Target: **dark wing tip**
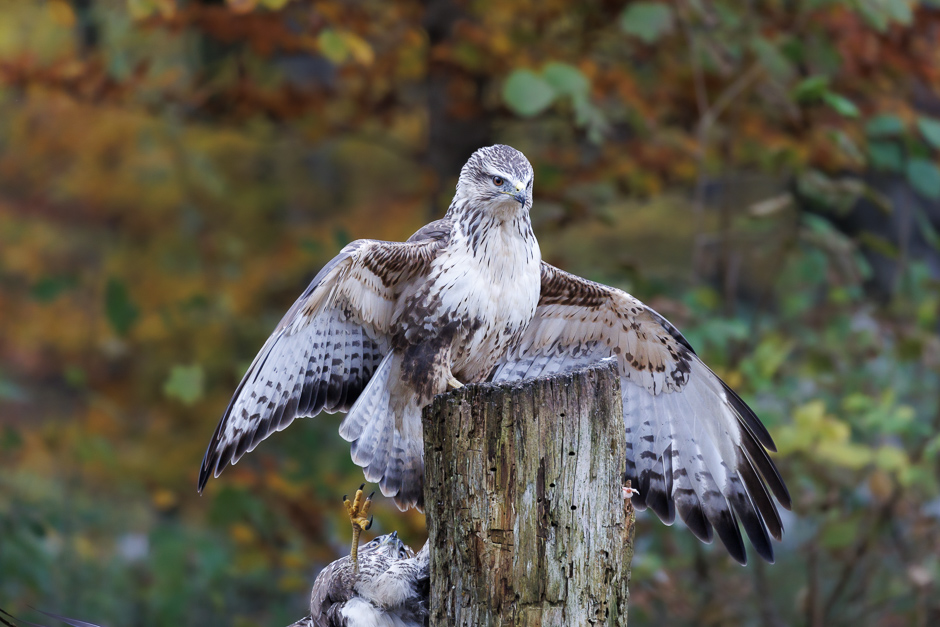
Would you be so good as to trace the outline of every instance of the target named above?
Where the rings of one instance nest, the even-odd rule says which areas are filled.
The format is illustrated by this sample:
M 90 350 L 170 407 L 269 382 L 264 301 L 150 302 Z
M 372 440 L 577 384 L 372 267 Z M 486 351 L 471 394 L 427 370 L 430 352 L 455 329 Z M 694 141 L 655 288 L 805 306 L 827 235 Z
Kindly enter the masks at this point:
M 742 435 L 742 444 L 745 452 L 782 507 L 789 511 L 792 506 L 790 494 L 778 470 L 766 451 L 762 448 L 760 443 L 745 429 Z
M 19 620 L 1 608 L 0 609 L 0 623 L 8 627 L 18 627 L 4 618 L 2 616 L 6 616 L 13 620 Z
M 717 519 L 713 521 L 716 532 L 724 545 L 733 559 L 743 566 L 747 564 L 747 557 L 745 545 L 740 530 L 737 519 L 730 507 L 719 512 Z
M 736 487 L 729 500 L 747 535 L 752 545 L 760 557 L 770 563 L 774 563 L 774 555 L 768 528 L 758 508 L 747 494 L 743 485 L 738 481 Z
M 202 494 L 209 478 L 212 473 L 212 468 L 214 468 L 217 462 L 217 458 L 211 446 L 210 446 L 205 455 L 200 471 L 197 483 L 197 490 L 198 494 Z
M 640 474 L 645 478 L 648 477 L 648 481 L 644 481 L 641 477 L 640 485 L 645 487 L 646 494 L 645 499 L 646 505 L 655 512 L 662 522 L 668 524 L 672 524 L 675 519 L 675 509 L 674 502 L 667 492 L 664 477 L 660 474 L 652 472 L 645 472 Z M 640 488 L 642 494 L 644 487 Z
M 677 507 L 680 517 L 695 537 L 706 544 L 710 544 L 713 540 L 713 528 L 705 516 L 701 506 L 697 503 L 697 498 L 691 490 L 688 490 L 683 503 L 681 501 Z
M 220 449 L 221 437 L 222 432 L 226 424 L 234 398 L 233 399 L 218 425 L 211 439 L 203 459 L 197 483 L 197 492 L 201 495 L 205 487 L 210 476 L 218 477 L 225 465 L 231 457 L 231 444 L 224 449 Z M 228 458 L 222 458 L 226 453 L 230 454 Z
M 764 447 L 771 452 L 777 452 L 775 444 L 770 434 L 759 418 L 755 413 L 740 397 L 735 391 L 722 380 L 716 376 L 720 382 L 725 393 L 728 402 L 740 418 L 740 420 Z

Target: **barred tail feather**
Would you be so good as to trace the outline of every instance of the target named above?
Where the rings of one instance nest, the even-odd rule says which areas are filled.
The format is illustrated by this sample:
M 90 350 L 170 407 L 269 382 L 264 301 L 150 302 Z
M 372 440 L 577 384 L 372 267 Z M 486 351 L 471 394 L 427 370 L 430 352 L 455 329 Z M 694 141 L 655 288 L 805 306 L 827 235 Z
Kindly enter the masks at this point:
M 339 428 L 339 434 L 345 440 L 353 443 L 353 460 L 362 467 L 363 463 L 357 459 L 357 450 L 374 451 L 375 442 L 359 441 L 366 435 L 373 433 L 390 418 L 390 388 L 388 384 L 392 370 L 399 371 L 395 353 L 390 353 L 380 362 L 368 384 L 342 422 Z
M 407 404 L 401 418 L 401 430 L 396 428 L 391 448 L 389 453 L 390 459 L 384 476 L 380 483 L 381 491 L 387 496 L 394 496 L 395 503 L 402 512 L 412 507 L 423 509 L 423 495 L 424 475 L 422 409 L 414 400 Z
M 351 444 L 351 456 L 354 462 L 363 468 L 366 479 L 371 482 L 378 482 L 384 496 L 394 497 L 397 506 L 404 511 L 411 507 L 422 507 L 424 466 L 423 455 L 423 431 L 421 423 L 422 407 L 411 389 L 397 384 L 401 379 L 401 358 L 393 352 L 383 359 L 369 383 L 340 426 L 339 434 Z

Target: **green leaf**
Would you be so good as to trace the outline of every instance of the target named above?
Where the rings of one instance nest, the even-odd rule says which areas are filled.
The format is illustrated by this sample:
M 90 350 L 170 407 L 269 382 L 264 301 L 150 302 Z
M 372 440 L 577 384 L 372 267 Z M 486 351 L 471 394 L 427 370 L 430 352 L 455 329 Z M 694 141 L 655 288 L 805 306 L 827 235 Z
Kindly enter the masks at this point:
M 845 97 L 830 91 L 827 91 L 822 94 L 822 100 L 840 114 L 844 116 L 853 118 L 858 117 L 860 113 L 857 107 L 852 101 Z
M 923 136 L 932 147 L 940 149 L 940 121 L 926 116 L 920 116 L 917 121 L 918 128 Z
M 820 99 L 828 91 L 829 77 L 822 75 L 816 75 L 807 78 L 800 82 L 793 90 L 792 94 L 795 100 L 799 102 L 807 102 Z
M 163 391 L 166 396 L 180 401 L 187 405 L 192 405 L 203 397 L 204 391 L 204 373 L 200 364 L 190 366 L 178 365 L 173 366 L 163 386 Z
M 551 84 L 530 70 L 526 69 L 518 69 L 513 72 L 505 82 L 503 90 L 503 98 L 508 107 L 516 114 L 523 117 L 532 117 L 546 110 L 555 99 L 556 93 Z
M 0 399 L 14 401 L 25 401 L 27 397 L 23 389 L 12 381 L 9 380 L 0 375 Z
M 916 206 L 916 204 L 912 204 L 913 214 L 915 220 L 920 230 L 921 234 L 928 244 L 936 250 L 940 250 L 940 235 L 934 227 L 925 211 L 921 208 Z
M 333 232 L 333 238 L 335 243 L 338 248 L 342 248 L 349 244 L 352 240 L 349 233 L 345 228 L 341 227 L 336 227 Z
M 903 169 L 903 154 L 901 148 L 896 142 L 890 141 L 870 141 L 867 147 L 869 160 L 872 166 L 877 169 L 895 172 L 901 172 Z
M 858 519 L 843 518 L 843 519 L 834 520 L 825 526 L 820 535 L 820 543 L 827 548 L 832 549 L 838 549 L 850 546 L 855 540 L 858 534 Z
M 778 45 L 776 45 L 764 37 L 758 36 L 751 41 L 751 48 L 757 58 L 770 75 L 777 79 L 782 81 L 786 80 L 793 75 L 794 70 L 792 65 Z
M 906 168 L 906 175 L 909 182 L 917 192 L 926 197 L 932 199 L 940 199 L 940 171 L 934 163 L 926 159 L 916 158 L 909 161 Z
M 855 142 L 842 130 L 835 130 L 830 133 L 830 136 L 833 140 L 842 150 L 845 154 L 855 161 L 860 163 L 864 163 L 864 157 Z
M 871 118 L 866 124 L 865 129 L 866 134 L 872 137 L 879 137 L 894 136 L 902 134 L 905 129 L 904 123 L 898 116 L 891 114 L 881 114 Z
M 877 253 L 889 259 L 897 259 L 899 256 L 899 251 L 896 245 L 889 240 L 881 236 L 868 232 L 859 233 L 858 239 L 860 244 Z
M 121 336 L 125 336 L 139 316 L 139 310 L 131 299 L 125 283 L 115 278 L 110 278 L 106 286 L 105 297 L 105 308 L 107 317 L 114 330 Z
M 905 452 L 901 449 L 891 446 L 882 446 L 875 450 L 874 459 L 876 465 L 883 470 L 890 472 L 899 472 L 904 470 L 909 464 L 909 460 Z
M 74 277 L 62 276 L 51 276 L 44 277 L 34 284 L 31 290 L 31 296 L 39 302 L 48 303 L 57 299 L 59 295 L 65 291 L 74 287 L 77 282 Z
M 588 140 L 595 144 L 599 144 L 603 141 L 603 137 L 609 127 L 607 119 L 601 110 L 593 105 L 586 97 L 574 97 L 575 113 L 575 124 L 580 128 L 586 128 Z
M 318 46 L 320 53 L 335 65 L 341 64 L 349 55 L 349 50 L 343 37 L 333 29 L 326 28 L 317 37 Z
M 587 78 L 577 67 L 565 63 L 553 62 L 547 64 L 542 71 L 542 76 L 546 82 L 550 84 L 556 94 L 563 95 L 569 95 L 573 97 L 586 96 L 590 88 L 590 84 Z
M 0 450 L 7 452 L 11 452 L 21 447 L 24 442 L 23 438 L 20 432 L 11 425 L 6 425 L 0 433 Z
M 912 12 L 909 0 L 858 0 L 857 5 L 858 11 L 873 28 L 883 32 L 894 22 L 904 25 L 910 25 L 912 21 Z
M 87 386 L 87 372 L 79 366 L 74 364 L 67 366 L 63 371 L 63 375 L 66 382 L 70 387 L 77 388 L 82 388 Z
M 663 35 L 669 33 L 673 28 L 673 18 L 670 8 L 664 4 L 653 2 L 636 2 L 629 5 L 620 17 L 620 25 L 623 31 L 640 39 L 648 44 L 655 42 Z

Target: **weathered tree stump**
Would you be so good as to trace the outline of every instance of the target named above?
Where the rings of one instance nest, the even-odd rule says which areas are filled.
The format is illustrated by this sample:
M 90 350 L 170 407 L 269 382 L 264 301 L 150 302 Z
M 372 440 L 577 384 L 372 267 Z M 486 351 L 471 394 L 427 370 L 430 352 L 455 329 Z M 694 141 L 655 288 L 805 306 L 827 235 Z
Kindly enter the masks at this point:
M 612 365 L 599 365 L 576 372 L 518 383 L 473 385 L 436 398 L 423 414 L 426 474 L 425 503 L 431 547 L 431 625 L 499 626 L 503 625 L 556 626 L 599 624 L 626 625 L 633 535 L 633 512 L 622 491 L 625 445 L 619 378 Z

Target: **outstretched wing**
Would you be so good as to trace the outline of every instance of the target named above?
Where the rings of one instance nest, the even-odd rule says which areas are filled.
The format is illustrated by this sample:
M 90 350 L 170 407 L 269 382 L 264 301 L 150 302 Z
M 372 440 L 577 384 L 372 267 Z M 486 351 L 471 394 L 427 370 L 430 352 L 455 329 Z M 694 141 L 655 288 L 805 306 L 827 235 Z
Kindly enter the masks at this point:
M 637 509 L 652 508 L 667 525 L 675 520 L 676 511 L 697 537 L 709 543 L 715 531 L 736 560 L 746 564 L 746 554 L 738 523 L 739 519 L 759 555 L 772 563 L 773 551 L 769 535 L 780 541 L 783 530 L 779 514 L 771 498 L 771 491 L 783 507 L 790 509 L 790 496 L 767 450 L 776 451 L 770 435 L 750 408 L 697 357 L 689 344 L 665 318 L 625 292 L 577 277 L 543 263 L 540 301 L 535 316 L 519 343 L 512 348 L 490 377 L 495 381 L 517 380 L 571 370 L 613 356 L 619 364 L 627 442 L 626 477 L 640 493 L 632 498 Z
M 236 463 L 245 452 L 252 450 L 273 431 L 283 430 L 297 417 L 312 416 L 323 410 L 331 412 L 349 410 L 388 351 L 396 301 L 404 286 L 415 277 L 427 272 L 436 253 L 446 242 L 447 230 L 441 229 L 420 240 L 413 238 L 406 243 L 359 240 L 348 245 L 318 273 L 307 289 L 288 311 L 252 363 L 233 396 L 212 438 L 202 464 L 198 484 L 200 493 L 211 474 L 218 476 L 228 463 Z

